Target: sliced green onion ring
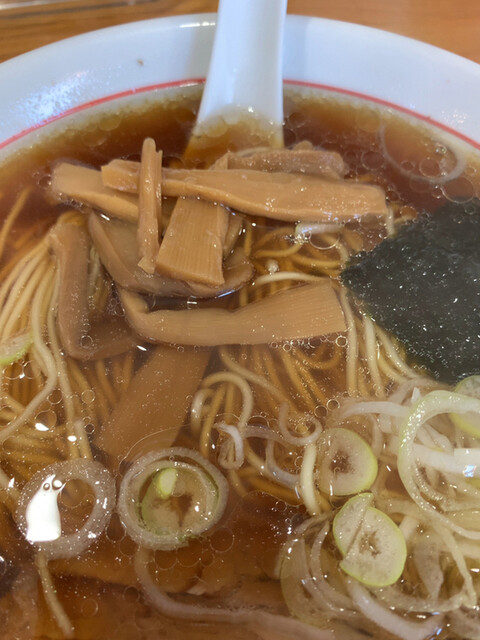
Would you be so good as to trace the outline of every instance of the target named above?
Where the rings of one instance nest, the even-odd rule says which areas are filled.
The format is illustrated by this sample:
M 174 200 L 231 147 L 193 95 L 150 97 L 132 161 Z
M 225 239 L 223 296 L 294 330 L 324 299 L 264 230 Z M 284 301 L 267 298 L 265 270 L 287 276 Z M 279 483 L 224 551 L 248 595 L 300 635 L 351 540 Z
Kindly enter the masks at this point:
M 143 548 L 169 550 L 187 545 L 190 539 L 197 537 L 213 527 L 220 519 L 224 511 L 228 494 L 228 483 L 220 471 L 196 451 L 181 447 L 175 447 L 150 453 L 137 460 L 127 472 L 121 484 L 117 506 L 120 518 L 129 536 Z
M 349 429 L 338 427 L 334 427 L 324 431 L 318 443 L 317 466 L 315 476 L 315 483 L 322 492 L 331 496 L 346 496 L 362 492 L 369 488 L 374 482 L 378 472 L 378 463 L 370 445 L 357 433 Z
M 407 547 L 401 531 L 395 523 L 387 514 L 372 506 L 373 494 L 365 493 L 350 498 L 337 513 L 333 522 L 333 533 L 336 544 L 343 556 L 339 566 L 348 575 L 360 582 L 370 587 L 385 587 L 395 583 L 400 577 L 403 571 L 407 556 Z
M 26 484 L 19 499 L 16 512 L 16 521 L 27 540 L 49 559 L 60 558 L 69 558 L 77 556 L 98 538 L 108 523 L 115 504 L 116 492 L 114 480 L 108 470 L 96 461 L 84 459 L 76 459 L 51 464 L 36 473 Z M 63 489 L 66 483 L 72 480 L 79 480 L 89 485 L 94 495 L 94 504 L 87 519 L 79 530 L 69 534 L 62 534 L 61 518 L 57 501 L 58 495 Z
M 151 576 L 148 552 L 144 549 L 138 549 L 134 559 L 134 564 L 139 581 L 146 595 L 158 611 L 168 618 L 195 622 L 200 625 L 211 623 L 225 623 L 236 627 L 243 626 L 255 636 L 270 637 L 300 638 L 304 640 L 335 640 L 332 630 L 317 628 L 288 616 L 248 606 L 238 608 L 210 606 L 198 604 L 191 600 L 187 601 L 177 600 L 168 593 L 159 588 Z M 227 637 L 226 633 L 220 637 Z
M 400 442 L 397 461 L 399 475 L 406 490 L 417 505 L 425 512 L 451 530 L 469 539 L 480 540 L 480 531 L 472 529 L 467 529 L 455 523 L 454 519 L 442 512 L 432 504 L 422 495 L 415 478 L 416 461 L 414 451 L 415 438 L 420 427 L 437 415 L 457 413 L 458 414 L 472 413 L 480 414 L 480 399 L 473 398 L 468 396 L 448 391 L 438 390 L 429 393 L 418 401 L 412 408 L 401 428 L 399 436 Z
M 460 413 L 454 412 L 450 414 L 453 423 L 460 429 L 476 437 L 480 437 L 480 414 L 472 412 Z M 462 379 L 456 386 L 454 390 L 456 393 L 470 396 L 476 398 L 480 398 L 480 375 L 475 375 Z
M 22 359 L 27 352 L 31 345 L 33 340 L 32 334 L 29 330 L 12 335 L 0 342 L 0 366 L 7 366 Z

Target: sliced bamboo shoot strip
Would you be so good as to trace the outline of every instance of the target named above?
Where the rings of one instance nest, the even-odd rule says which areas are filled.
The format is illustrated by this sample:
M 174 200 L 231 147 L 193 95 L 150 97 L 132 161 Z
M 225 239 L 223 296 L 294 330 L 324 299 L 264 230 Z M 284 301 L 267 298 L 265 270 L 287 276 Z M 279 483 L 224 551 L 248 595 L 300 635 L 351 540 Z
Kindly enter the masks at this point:
M 364 215 L 377 215 L 384 216 L 388 213 L 384 192 L 378 186 L 344 180 L 332 180 L 306 175 L 248 170 L 204 170 L 164 169 L 162 173 L 162 193 L 167 196 L 198 197 L 211 202 L 219 203 L 245 213 L 290 222 L 302 221 L 321 222 L 328 220 L 348 221 Z M 95 191 L 94 177 L 84 172 L 95 171 L 72 165 L 68 171 L 61 164 L 55 170 L 52 180 L 52 187 L 55 192 L 101 209 L 109 214 L 133 221 L 138 215 L 138 209 L 132 196 L 105 187 L 102 182 Z M 81 171 L 89 182 L 84 186 L 80 183 Z M 100 172 L 93 172 L 99 174 L 95 182 L 101 181 Z M 74 180 L 75 171 L 79 180 Z
M 153 274 L 155 270 L 155 260 L 159 250 L 159 219 L 161 215 L 161 180 L 157 179 L 161 176 L 162 166 L 162 152 L 157 156 L 155 141 L 151 138 L 146 138 L 143 143 L 139 179 L 138 223 L 137 234 L 137 240 L 140 259 L 138 266 L 149 274 Z
M 243 157 L 227 153 L 228 169 L 193 170 L 183 169 L 163 169 L 162 187 L 166 195 L 199 197 L 226 205 L 244 212 L 288 221 L 337 219 L 346 220 L 365 214 L 386 215 L 387 211 L 384 193 L 378 186 L 350 181 L 321 178 L 329 171 L 342 173 L 345 169 L 340 156 L 331 159 L 331 167 L 319 168 L 316 162 L 323 162 L 318 154 L 326 154 L 330 152 L 301 149 L 297 151 L 274 150 Z M 134 193 L 138 190 L 138 163 L 127 161 L 115 160 L 102 168 L 104 184 Z M 247 169 L 249 160 L 253 167 L 260 167 L 265 170 Z
M 261 171 L 249 169 L 217 169 L 203 170 L 163 169 L 162 187 L 165 195 L 199 197 L 226 205 L 243 212 L 288 221 L 306 220 L 313 221 L 323 221 L 327 219 L 349 220 L 364 214 L 386 215 L 387 209 L 383 191 L 378 186 L 344 180 L 332 180 L 313 175 L 305 175 L 301 172 L 300 163 L 294 169 L 299 173 L 285 173 L 277 171 Z M 128 161 L 115 160 L 101 169 L 105 184 L 133 193 L 138 190 L 138 164 Z M 275 167 L 279 168 L 287 162 L 279 155 Z M 243 160 L 232 155 L 229 166 Z M 313 173 L 311 157 L 307 164 L 307 173 Z M 313 151 L 303 150 L 289 154 L 309 154 Z M 266 164 L 269 152 L 265 152 L 265 159 L 261 161 Z M 283 151 L 272 151 L 271 154 L 281 154 Z M 337 171 L 342 167 L 334 165 Z
M 188 198 L 178 198 L 156 258 L 156 271 L 181 280 L 217 287 L 224 284 L 223 267 L 223 250 L 228 224 L 229 212 L 219 205 L 201 200 Z
M 212 298 L 237 290 L 253 277 L 253 267 L 240 247 L 236 248 L 226 259 L 223 265 L 223 276 L 226 283 L 221 287 L 210 287 L 198 283 L 186 282 L 157 274 L 149 275 L 138 267 L 138 249 L 135 236 L 135 225 L 114 219 L 108 221 L 103 219 L 95 213 L 90 213 L 88 227 L 94 245 L 98 252 L 103 265 L 113 279 L 123 288 L 147 294 L 151 293 L 164 297 L 183 297 Z
M 228 224 L 223 250 L 223 257 L 226 258 L 233 250 L 242 230 L 243 226 L 243 221 L 242 216 L 231 213 L 228 220 Z
M 199 197 L 212 202 L 217 202 L 248 214 L 259 215 L 280 220 L 294 222 L 299 220 L 320 221 L 327 219 L 350 220 L 366 214 L 387 215 L 387 210 L 384 193 L 379 187 L 350 181 L 323 179 L 315 176 L 248 170 L 200 170 L 164 169 L 162 183 L 163 193 L 170 196 Z
M 138 189 L 139 171 L 140 166 L 138 162 L 134 161 L 119 159 L 115 159 L 106 164 L 101 167 L 102 184 L 113 189 L 130 193 L 137 193 Z
M 146 362 L 136 371 L 131 383 L 101 428 L 95 431 L 95 444 L 117 460 L 136 458 L 132 449 L 136 445 L 137 455 L 151 450 L 152 446 L 161 449 L 172 445 L 184 423 L 191 399 L 200 384 L 210 357 L 210 350 L 180 351 L 162 345 L 154 349 Z
M 227 344 L 264 344 L 312 337 L 345 331 L 346 327 L 342 310 L 334 289 L 328 278 L 318 283 L 297 287 L 282 291 L 271 296 L 232 311 L 221 309 L 162 310 L 150 312 L 147 304 L 141 296 L 119 288 L 119 295 L 129 323 L 140 336 L 152 342 L 207 346 L 213 346 Z
M 88 302 L 88 267 L 91 243 L 87 230 L 73 223 L 57 223 L 49 233 L 49 242 L 56 259 L 59 279 L 59 287 L 57 313 L 57 322 L 60 339 L 65 352 L 73 358 L 85 360 L 109 357 L 119 354 L 132 347 L 134 342 L 128 326 L 122 317 L 109 316 L 107 321 L 91 323 Z
M 54 194 L 64 200 L 72 199 L 83 204 L 96 208 L 120 219 L 136 223 L 138 219 L 138 197 L 133 195 L 125 194 L 113 189 L 104 186 L 100 171 L 82 166 L 64 162 L 56 165 L 52 174 L 51 188 Z
M 253 151 L 249 154 L 235 153 L 230 152 L 226 154 L 227 164 L 227 169 L 252 169 L 262 171 L 296 173 L 337 178 L 345 175 L 347 168 L 340 154 L 336 152 L 318 149 L 301 147 L 292 149 L 265 149 Z
M 347 172 L 347 168 L 340 154 L 336 152 L 310 147 L 297 146 L 293 149 L 267 149 L 253 150 L 248 154 L 228 152 L 215 163 L 215 169 L 253 169 L 262 171 L 296 173 L 330 177 L 341 177 Z M 116 159 L 101 167 L 103 181 L 105 186 L 136 194 L 138 187 L 139 163 L 135 161 Z

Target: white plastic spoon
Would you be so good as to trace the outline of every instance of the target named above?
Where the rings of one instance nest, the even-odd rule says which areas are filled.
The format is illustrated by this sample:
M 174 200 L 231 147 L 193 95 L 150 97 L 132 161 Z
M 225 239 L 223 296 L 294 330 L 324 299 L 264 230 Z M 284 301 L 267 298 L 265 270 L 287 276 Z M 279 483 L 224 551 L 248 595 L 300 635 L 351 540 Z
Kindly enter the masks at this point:
M 283 37 L 287 0 L 220 0 L 214 44 L 206 83 L 194 132 L 194 137 L 211 134 L 222 121 L 228 128 L 240 122 L 254 123 L 257 129 L 262 131 L 263 142 L 268 141 L 269 146 L 282 146 L 283 102 L 282 63 Z

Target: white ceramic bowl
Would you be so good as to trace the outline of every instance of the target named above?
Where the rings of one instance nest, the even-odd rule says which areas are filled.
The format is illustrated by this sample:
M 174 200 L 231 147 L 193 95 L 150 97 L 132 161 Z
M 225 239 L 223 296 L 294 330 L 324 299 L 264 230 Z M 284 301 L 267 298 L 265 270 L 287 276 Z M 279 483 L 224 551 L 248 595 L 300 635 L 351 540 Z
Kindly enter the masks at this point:
M 205 14 L 144 21 L 94 32 L 57 43 L 24 55 L 0 65 L 0 154 L 7 155 L 17 148 L 34 143 L 56 126 L 93 108 L 142 99 L 172 87 L 196 83 L 206 75 L 215 27 L 215 14 Z M 284 41 L 284 78 L 286 82 L 337 91 L 347 96 L 363 97 L 401 112 L 415 115 L 424 121 L 436 123 L 441 129 L 456 135 L 480 149 L 480 66 L 447 52 L 400 36 L 352 24 L 299 16 L 288 16 Z
M 120 98 L 128 100 L 173 86 L 196 82 L 206 74 L 215 26 L 215 14 L 203 14 L 151 20 L 100 30 L 56 43 L 20 56 L 0 65 L 0 86 L 3 90 L 0 105 L 0 153 L 7 154 L 19 144 L 30 144 L 55 123 L 69 115 Z M 404 37 L 357 25 L 315 18 L 291 15 L 286 19 L 284 77 L 286 81 L 334 89 L 348 95 L 362 96 L 430 121 L 480 147 L 480 66 L 453 54 Z

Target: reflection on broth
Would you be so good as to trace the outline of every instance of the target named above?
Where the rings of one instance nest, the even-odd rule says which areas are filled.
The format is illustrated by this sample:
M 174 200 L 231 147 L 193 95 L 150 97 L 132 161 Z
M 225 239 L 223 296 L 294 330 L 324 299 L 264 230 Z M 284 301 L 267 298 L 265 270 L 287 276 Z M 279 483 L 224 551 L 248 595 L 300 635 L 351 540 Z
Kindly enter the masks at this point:
M 361 287 L 351 286 L 351 264 L 412 223 L 448 204 L 476 221 L 479 182 L 474 155 L 444 133 L 428 131 L 386 110 L 329 96 L 290 92 L 286 98 L 285 150 L 246 150 L 220 136 L 209 154 L 182 157 L 198 106 L 198 89 L 173 99 L 95 118 L 19 155 L 4 166 L 0 188 L 3 227 L 0 233 L 0 360 L 3 370 L 0 415 L 0 605 L 4 638 L 215 638 L 366 638 L 478 638 L 479 540 L 480 369 L 445 379 L 387 330 L 372 304 L 359 302 Z M 479 257 L 471 245 L 473 287 L 477 286 Z M 412 303 L 407 290 L 397 306 L 404 310 Z M 414 260 L 402 246 L 399 260 Z

